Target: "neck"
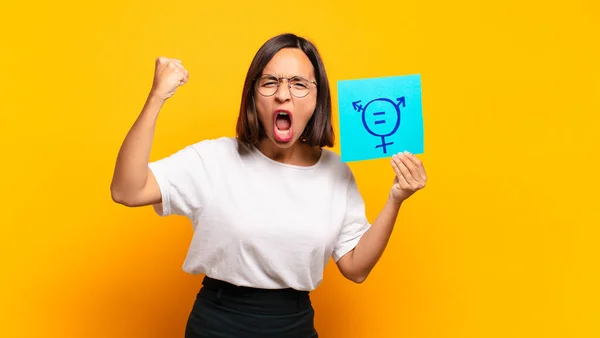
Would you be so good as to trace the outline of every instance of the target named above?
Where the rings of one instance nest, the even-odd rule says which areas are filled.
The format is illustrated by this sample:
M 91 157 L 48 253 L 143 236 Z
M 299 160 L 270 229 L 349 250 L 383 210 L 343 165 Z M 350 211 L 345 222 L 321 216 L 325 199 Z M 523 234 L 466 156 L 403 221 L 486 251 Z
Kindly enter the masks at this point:
M 280 148 L 269 139 L 265 137 L 259 143 L 257 147 L 264 155 L 272 159 L 272 160 L 291 165 L 306 166 L 311 166 L 317 163 L 321 154 L 321 149 L 318 147 L 310 147 L 310 146 L 300 142 L 295 142 L 290 148 Z

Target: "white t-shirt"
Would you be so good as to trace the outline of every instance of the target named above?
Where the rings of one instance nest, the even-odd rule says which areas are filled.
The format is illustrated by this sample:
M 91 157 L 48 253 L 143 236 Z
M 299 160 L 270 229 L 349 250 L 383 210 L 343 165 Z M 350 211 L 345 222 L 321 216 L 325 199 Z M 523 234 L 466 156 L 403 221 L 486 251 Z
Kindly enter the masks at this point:
M 162 196 L 162 203 L 153 207 L 160 216 L 174 214 L 186 216 L 191 220 L 194 232 L 183 267 L 184 271 L 193 274 L 202 274 L 237 285 L 271 289 L 288 288 L 311 291 L 321 283 L 324 268 L 332 256 L 335 262 L 355 247 L 361 237 L 370 226 L 365 214 L 364 203 L 351 170 L 334 151 L 323 149 L 319 162 L 309 167 L 284 164 L 270 159 L 253 146 L 239 145 L 236 138 L 223 137 L 216 139 L 200 141 L 149 165 L 159 185 Z

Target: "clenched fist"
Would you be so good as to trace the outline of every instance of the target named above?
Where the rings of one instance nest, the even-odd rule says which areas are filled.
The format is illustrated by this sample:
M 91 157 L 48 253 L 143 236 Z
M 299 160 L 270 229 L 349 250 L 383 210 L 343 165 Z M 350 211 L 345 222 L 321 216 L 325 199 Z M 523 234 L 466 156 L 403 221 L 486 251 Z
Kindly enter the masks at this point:
M 188 80 L 189 74 L 182 64 L 181 60 L 163 57 L 157 57 L 155 65 L 155 71 L 151 94 L 156 97 L 162 100 L 166 100 L 172 96 L 178 87 L 184 85 Z

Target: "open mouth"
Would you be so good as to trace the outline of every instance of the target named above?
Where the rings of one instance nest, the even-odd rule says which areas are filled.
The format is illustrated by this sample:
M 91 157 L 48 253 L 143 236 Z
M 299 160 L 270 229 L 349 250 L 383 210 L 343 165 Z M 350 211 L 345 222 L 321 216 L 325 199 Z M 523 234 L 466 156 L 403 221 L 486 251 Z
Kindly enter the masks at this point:
M 292 139 L 293 131 L 291 127 L 292 123 L 292 116 L 290 112 L 285 110 L 277 110 L 274 114 L 274 135 L 277 140 L 281 142 L 287 142 Z

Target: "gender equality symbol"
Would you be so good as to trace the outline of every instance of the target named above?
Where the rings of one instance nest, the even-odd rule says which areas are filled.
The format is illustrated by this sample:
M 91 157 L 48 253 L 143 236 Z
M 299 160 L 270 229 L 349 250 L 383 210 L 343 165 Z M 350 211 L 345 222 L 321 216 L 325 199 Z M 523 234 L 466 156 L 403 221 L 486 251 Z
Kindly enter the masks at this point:
M 401 114 L 400 105 L 406 108 L 405 96 L 396 99 L 397 103 L 387 98 L 378 98 L 370 101 L 363 107 L 360 100 L 352 102 L 352 106 L 357 112 L 362 113 L 362 124 L 366 131 L 372 135 L 381 138 L 381 143 L 375 146 L 375 148 L 382 148 L 384 154 L 387 153 L 387 147 L 395 142 L 387 142 L 386 138 L 394 135 L 400 126 L 401 118 Z

